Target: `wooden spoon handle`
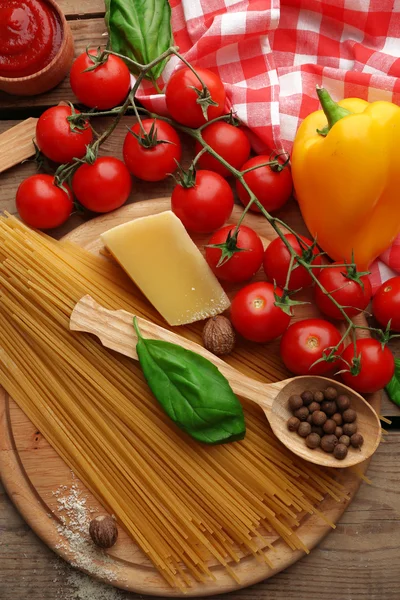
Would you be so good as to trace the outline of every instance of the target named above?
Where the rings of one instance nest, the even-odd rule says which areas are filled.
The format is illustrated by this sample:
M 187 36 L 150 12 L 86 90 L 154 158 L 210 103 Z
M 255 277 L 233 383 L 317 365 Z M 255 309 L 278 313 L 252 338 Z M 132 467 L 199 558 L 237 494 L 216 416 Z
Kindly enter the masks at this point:
M 137 338 L 133 325 L 133 314 L 123 310 L 112 311 L 104 308 L 87 294 L 76 304 L 70 318 L 70 329 L 74 331 L 80 331 L 93 334 L 98 337 L 104 346 L 120 353 L 138 361 L 136 350 Z M 273 399 L 281 388 L 281 384 L 264 384 L 246 376 L 201 346 L 181 336 L 154 324 L 138 316 L 138 325 L 144 337 L 160 340 L 177 344 L 202 356 L 211 361 L 229 381 L 232 388 L 235 393 L 258 404 L 266 411 L 270 409 Z
M 35 154 L 35 148 L 32 141 L 35 135 L 37 119 L 33 118 L 29 118 L 9 129 L 0 135 L 0 173 L 11 167 L 16 165 L 29 158 Z

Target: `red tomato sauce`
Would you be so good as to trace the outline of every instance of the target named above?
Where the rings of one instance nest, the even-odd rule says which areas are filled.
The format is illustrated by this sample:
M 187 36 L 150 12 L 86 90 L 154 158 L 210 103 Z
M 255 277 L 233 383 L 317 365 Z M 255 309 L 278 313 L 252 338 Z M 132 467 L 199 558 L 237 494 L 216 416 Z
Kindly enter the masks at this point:
M 0 76 L 14 78 L 27 76 L 38 72 L 51 62 L 60 48 L 62 39 L 62 31 L 61 24 L 56 13 L 46 0 L 1 0 L 0 5 Z

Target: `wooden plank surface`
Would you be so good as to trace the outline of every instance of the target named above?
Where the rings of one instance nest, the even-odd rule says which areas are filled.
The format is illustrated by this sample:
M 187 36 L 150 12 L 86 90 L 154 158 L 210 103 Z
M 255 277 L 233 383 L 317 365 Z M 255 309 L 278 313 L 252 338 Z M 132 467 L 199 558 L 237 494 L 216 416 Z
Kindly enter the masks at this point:
M 104 0 L 57 0 L 58 4 L 63 11 L 68 20 L 79 18 L 88 18 L 89 16 L 100 15 L 104 15 Z
M 371 463 L 368 473 L 373 485 L 363 484 L 356 498 L 343 516 L 336 529 L 311 554 L 283 572 L 263 583 L 225 596 L 215 596 L 217 600 L 352 600 L 398 600 L 400 559 L 399 545 L 400 535 L 400 497 L 399 490 L 400 470 L 399 452 L 400 446 L 400 432 L 394 432 L 388 435 L 388 441 L 379 448 Z M 0 598 L 10 600 L 139 600 L 140 596 L 116 591 L 103 585 L 93 586 L 85 575 L 75 575 L 71 568 L 42 544 L 24 523 L 5 494 L 0 487 Z M 84 596 L 83 591 L 88 585 L 93 595 Z

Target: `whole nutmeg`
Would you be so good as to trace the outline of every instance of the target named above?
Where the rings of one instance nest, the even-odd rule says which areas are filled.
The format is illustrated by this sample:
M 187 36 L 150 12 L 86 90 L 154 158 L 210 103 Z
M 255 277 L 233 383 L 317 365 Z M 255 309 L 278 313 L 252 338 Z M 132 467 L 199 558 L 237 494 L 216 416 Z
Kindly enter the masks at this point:
M 342 460 L 347 457 L 348 452 L 348 448 L 345 444 L 339 443 L 335 446 L 335 447 L 333 451 L 335 458 Z
M 324 392 L 324 396 L 326 400 L 335 400 L 337 396 L 337 389 L 332 386 L 330 386 L 326 388 Z
M 321 426 L 312 425 L 311 430 L 312 433 L 317 433 L 321 438 L 324 434 L 323 430 Z
M 320 403 L 324 400 L 324 394 L 322 391 L 318 390 L 315 392 L 314 393 L 314 401 Z
M 331 416 L 337 412 L 337 406 L 335 401 L 331 400 L 324 400 L 321 404 L 321 408 L 320 408 L 326 415 Z
M 327 419 L 327 417 L 325 413 L 320 410 L 312 413 L 313 423 L 314 425 L 319 426 L 323 426 Z
M 215 355 L 219 356 L 229 354 L 234 349 L 235 343 L 235 333 L 232 325 L 230 321 L 227 317 L 220 315 L 208 319 L 204 326 L 202 335 L 204 347 Z
M 320 440 L 321 440 L 320 436 L 316 433 L 311 432 L 306 438 L 306 444 L 310 449 L 314 449 L 318 447 L 320 444 Z
M 293 416 L 288 419 L 287 424 L 289 431 L 297 431 L 298 428 L 300 424 L 300 420 L 297 418 Z
M 348 436 L 350 437 L 357 432 L 357 423 L 355 422 L 351 422 L 353 423 L 345 423 L 342 428 L 343 428 L 343 433 Z
M 303 392 L 302 391 L 301 397 L 305 406 L 307 406 L 313 402 L 314 400 L 314 395 L 312 391 L 307 390 Z
M 307 418 L 309 414 L 309 411 L 307 407 L 303 406 L 302 407 L 295 411 L 294 414 L 300 421 L 306 421 Z
M 348 447 L 350 444 L 350 437 L 347 435 L 342 435 L 339 439 L 339 443 L 343 444 Z
M 300 423 L 297 433 L 302 437 L 306 438 L 311 432 L 311 426 L 310 424 L 306 422 L 301 422 L 303 423 Z
M 114 518 L 108 515 L 99 515 L 90 522 L 89 531 L 91 537 L 94 543 L 99 547 L 104 549 L 111 548 L 116 543 L 118 536 L 118 529 Z
M 342 394 L 337 397 L 336 402 L 337 405 L 340 412 L 344 411 L 350 407 L 350 399 L 347 395 L 343 394 Z
M 308 410 L 312 413 L 318 410 L 320 410 L 320 405 L 319 403 L 314 401 L 308 406 Z
M 321 439 L 321 448 L 326 452 L 331 453 L 333 452 L 335 447 L 338 443 L 338 439 L 333 435 L 324 435 Z
M 339 413 L 335 413 L 331 418 L 335 421 L 336 425 L 340 427 L 343 423 L 343 419 L 341 414 Z
M 323 427 L 323 431 L 327 434 L 334 434 L 336 429 L 336 424 L 332 419 L 328 419 L 324 424 Z
M 338 438 L 339 438 L 343 435 L 343 431 L 342 427 L 337 426 L 335 430 L 334 435 Z
M 346 409 L 343 413 L 343 421 L 346 423 L 351 423 L 357 420 L 357 415 L 356 411 L 350 408 L 348 409 Z
M 292 411 L 293 412 L 297 410 L 303 406 L 303 401 L 300 395 L 291 395 L 288 400 L 289 406 Z
M 351 445 L 355 448 L 359 448 L 363 445 L 364 441 L 364 440 L 363 436 L 359 433 L 356 433 L 351 436 L 350 441 Z

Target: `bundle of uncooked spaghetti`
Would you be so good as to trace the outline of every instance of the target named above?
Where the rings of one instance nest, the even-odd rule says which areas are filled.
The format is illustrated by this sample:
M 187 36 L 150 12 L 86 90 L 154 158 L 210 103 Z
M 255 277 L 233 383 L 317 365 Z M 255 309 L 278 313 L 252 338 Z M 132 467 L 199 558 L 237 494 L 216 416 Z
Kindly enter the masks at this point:
M 327 494 L 340 501 L 345 495 L 340 485 L 327 470 L 300 461 L 275 439 L 263 415 L 256 408 L 245 405 L 247 435 L 243 441 L 219 446 L 204 446 L 192 440 L 170 422 L 149 391 L 138 364 L 106 350 L 92 336 L 69 332 L 69 317 L 76 302 L 87 293 L 109 309 L 123 308 L 155 322 L 160 321 L 154 310 L 115 264 L 99 256 L 95 256 L 68 242 L 57 242 L 42 234 L 30 230 L 12 216 L 0 218 L 0 382 L 59 454 L 151 560 L 170 585 L 183 589 L 194 580 L 203 581 L 214 577 L 209 567 L 210 561 L 221 563 L 236 580 L 234 565 L 244 555 L 251 554 L 271 565 L 269 546 L 278 535 L 293 549 L 306 549 L 295 531 L 304 513 L 316 513 L 315 505 Z M 275 372 L 274 358 L 266 362 L 265 354 L 243 348 L 231 357 L 231 362 L 257 378 L 264 370 Z M 198 340 L 198 328 L 180 328 L 181 334 Z

